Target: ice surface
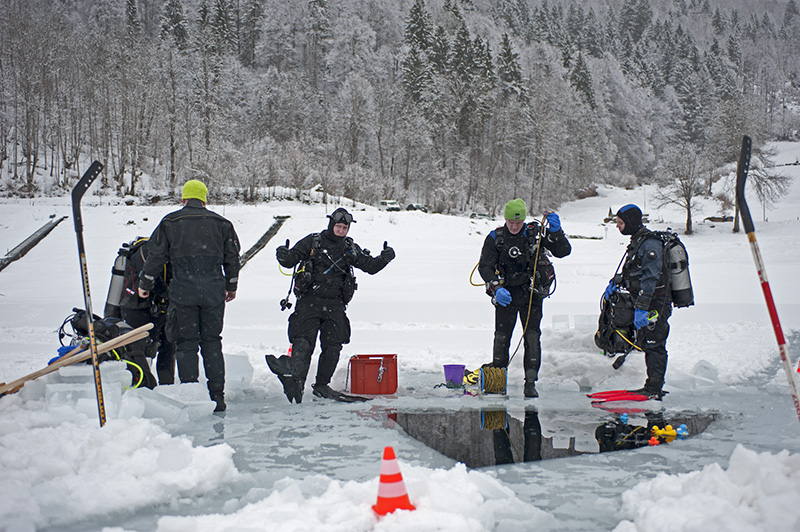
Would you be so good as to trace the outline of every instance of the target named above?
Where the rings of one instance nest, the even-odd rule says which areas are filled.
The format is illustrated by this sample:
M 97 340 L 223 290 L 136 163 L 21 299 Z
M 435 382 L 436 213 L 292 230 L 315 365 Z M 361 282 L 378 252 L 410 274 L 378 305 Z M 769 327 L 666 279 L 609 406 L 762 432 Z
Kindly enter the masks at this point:
M 624 250 L 627 239 L 599 224 L 609 208 L 643 200 L 648 191 L 598 187 L 599 196 L 564 205 L 558 212 L 570 234 L 607 237 L 600 240 L 575 239 L 570 257 L 554 261 L 559 281 L 557 292 L 545 302 L 539 400 L 522 398 L 522 356 L 517 353 L 509 372 L 509 397 L 473 397 L 442 387 L 442 364 L 463 363 L 471 370 L 490 360 L 494 314 L 483 289 L 467 282 L 483 240 L 496 222 L 413 212 L 387 214 L 347 201 L 357 220 L 350 236 L 373 251 L 388 239 L 398 258 L 377 276 L 359 275 L 359 289 L 348 309 L 353 331 L 332 384 L 342 390 L 348 381 L 345 361 L 351 354 L 398 353 L 398 393 L 351 406 L 307 397 L 302 405 L 289 405 L 263 357 L 287 352 L 286 313 L 279 310 L 289 282 L 276 267 L 271 243 L 243 269 L 237 299 L 227 306 L 223 343 L 228 363 L 227 413 L 215 416 L 204 382 L 130 391 L 130 373 L 107 362 L 100 367 L 109 404 L 109 423 L 99 429 L 90 367 L 77 368 L 26 384 L 20 392 L 0 399 L 0 527 L 10 531 L 312 530 L 316 531 L 553 531 L 798 530 L 800 487 L 800 431 L 745 235 L 730 233 L 730 224 L 695 224 L 696 234 L 687 238 L 697 305 L 672 314 L 665 412 L 718 412 L 721 417 L 699 435 L 658 447 L 470 469 L 408 435 L 391 420 L 392 413 L 433 409 L 472 412 L 494 407 L 519 417 L 533 404 L 554 447 L 582 449 L 591 446 L 588 429 L 619 414 L 592 408 L 581 390 L 639 387 L 645 378 L 643 357 L 632 354 L 618 372 L 596 349 L 591 338 L 600 297 Z M 40 368 L 56 352 L 58 325 L 83 300 L 73 228 L 63 223 L 39 245 L 0 274 L 0 376 L 8 381 Z M 768 212 L 770 222 L 755 221 L 759 243 L 795 366 L 800 355 L 800 278 L 796 275 L 800 256 L 800 187 L 795 181 L 789 195 Z M 150 231 L 171 206 L 135 207 L 115 204 L 90 193 L 84 213 L 88 266 L 95 294 L 103 294 L 120 241 Z M 260 237 L 274 214 L 292 215 L 275 238 L 293 240 L 325 227 L 325 214 L 336 207 L 285 202 L 212 208 L 234 221 L 245 249 Z M 369 507 L 375 503 L 383 447 L 394 446 L 409 496 L 418 509 L 378 519 Z M 15 246 L 21 233 L 35 231 L 49 214 L 71 214 L 67 200 L 2 201 L 0 220 L 15 231 L 0 234 L 0 245 Z M 672 207 L 656 209 L 648 202 L 654 228 L 681 227 L 685 215 Z M 780 144 L 781 156 L 792 163 L 800 152 L 795 144 Z M 717 204 L 701 198 L 699 218 L 717 213 Z M 573 327 L 558 327 L 553 316 L 566 316 Z M 785 172 L 798 177 L 800 168 L 791 166 Z M 730 175 L 713 186 L 728 186 Z M 630 412 L 634 423 L 645 413 Z

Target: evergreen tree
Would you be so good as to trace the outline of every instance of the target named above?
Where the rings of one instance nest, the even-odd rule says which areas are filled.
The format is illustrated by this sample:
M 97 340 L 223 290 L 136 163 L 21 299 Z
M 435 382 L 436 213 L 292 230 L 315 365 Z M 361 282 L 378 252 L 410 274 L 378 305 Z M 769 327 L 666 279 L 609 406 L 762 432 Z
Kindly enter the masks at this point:
M 721 54 L 721 49 L 718 40 L 714 38 L 709 48 L 709 50 L 710 54 L 718 58 Z
M 181 0 L 168 0 L 164 7 L 161 19 L 161 38 L 166 39 L 171 38 L 176 47 L 182 50 L 186 48 L 188 41 L 188 35 L 187 22 L 183 13 L 183 8 Z
M 728 37 L 726 51 L 727 51 L 728 57 L 732 64 L 738 69 L 741 67 L 742 61 L 742 53 L 738 38 L 732 34 Z
M 129 34 L 135 36 L 141 35 L 142 31 L 142 24 L 140 19 L 136 0 L 126 0 L 126 25 Z
M 570 84 L 577 90 L 581 97 L 592 109 L 596 109 L 596 104 L 591 75 L 581 53 L 580 52 L 570 73 Z
M 766 36 L 773 38 L 777 37 L 777 33 L 775 27 L 775 26 L 767 13 L 764 13 L 762 20 L 762 24 L 761 25 Z
M 444 74 L 448 67 L 450 60 L 450 42 L 445 30 L 442 26 L 437 26 L 431 42 L 431 47 L 428 53 L 429 59 L 436 72 L 440 74 Z
M 432 29 L 431 16 L 425 9 L 424 0 L 416 0 L 412 6 L 406 23 L 405 32 L 405 42 L 410 46 L 415 47 L 421 51 L 425 51 L 432 46 Z
M 310 78 L 313 87 L 317 88 L 319 85 L 321 72 L 324 67 L 324 58 L 327 52 L 331 35 L 330 21 L 328 14 L 328 6 L 326 0 L 309 0 L 308 5 L 308 17 L 306 33 L 307 37 L 306 63 Z
M 432 79 L 431 73 L 429 67 L 422 54 L 416 46 L 412 46 L 402 63 L 402 82 L 405 89 L 406 97 L 415 104 L 423 102 L 425 92 L 429 89 Z
M 529 5 L 525 0 L 499 0 L 495 9 L 495 16 L 503 22 L 510 30 L 513 34 L 518 36 L 529 44 L 533 38 L 532 29 L 532 18 Z
M 473 47 L 476 59 L 475 62 L 476 75 L 480 81 L 490 87 L 494 87 L 496 81 L 491 50 L 489 43 L 482 40 L 479 35 L 473 41 Z
M 582 44 L 584 29 L 584 20 L 585 16 L 583 10 L 580 5 L 570 3 L 567 12 L 566 20 L 564 25 L 567 38 L 572 42 Z
M 234 15 L 234 7 L 233 0 L 215 0 L 215 4 L 211 16 L 210 24 L 215 36 L 216 44 L 216 52 L 221 55 L 238 50 L 238 35 Z
M 502 95 L 506 98 L 514 95 L 522 99 L 525 97 L 524 88 L 522 84 L 522 77 L 521 68 L 519 62 L 519 54 L 514 51 L 511 41 L 507 33 L 502 34 L 501 47 L 498 56 L 497 76 L 500 82 L 500 87 Z
M 592 9 L 586 14 L 583 37 L 583 48 L 592 56 L 599 59 L 603 57 L 605 46 L 601 25 Z
M 543 0 L 542 5 L 534 9 L 532 17 L 532 30 L 531 32 L 532 40 L 536 42 L 547 42 L 549 31 L 549 13 L 547 5 L 547 0 Z
M 725 20 L 718 7 L 715 10 L 712 20 L 712 27 L 713 25 L 715 35 L 719 36 L 725 31 L 726 27 Z
M 732 33 L 733 32 L 737 32 L 739 29 L 739 25 L 740 23 L 738 11 L 734 8 L 731 11 L 730 24 Z
M 706 133 L 709 122 L 709 114 L 713 109 L 711 102 L 711 93 L 709 80 L 705 71 L 698 72 L 691 69 L 683 69 L 675 88 L 681 110 L 679 121 L 681 128 L 680 135 L 682 140 L 703 147 L 707 137 Z
M 475 70 L 475 53 L 468 29 L 465 24 L 462 24 L 454 40 L 451 68 L 453 72 L 461 82 L 468 84 L 472 81 L 472 75 Z
M 241 26 L 239 39 L 240 47 L 239 55 L 240 59 L 245 66 L 252 66 L 255 60 L 255 49 L 261 35 L 261 20 L 264 14 L 262 4 L 262 0 L 249 0 L 244 7 L 244 12 L 241 18 Z
M 653 17 L 652 7 L 650 5 L 649 0 L 625 0 L 620 12 L 620 34 L 628 34 L 634 43 L 639 42 L 647 29 Z
M 789 0 L 787 4 L 784 12 L 783 23 L 783 28 L 787 28 L 793 25 L 797 21 L 800 16 L 800 10 L 796 4 L 795 0 Z

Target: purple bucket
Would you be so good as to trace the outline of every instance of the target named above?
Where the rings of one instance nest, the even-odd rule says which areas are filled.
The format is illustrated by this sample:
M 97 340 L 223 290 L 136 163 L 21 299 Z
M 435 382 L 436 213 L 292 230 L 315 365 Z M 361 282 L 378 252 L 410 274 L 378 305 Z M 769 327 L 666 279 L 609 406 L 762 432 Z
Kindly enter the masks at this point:
M 451 364 L 447 365 L 444 365 L 445 380 L 445 384 L 449 387 L 454 386 L 452 387 L 462 386 L 465 368 L 465 365 Z

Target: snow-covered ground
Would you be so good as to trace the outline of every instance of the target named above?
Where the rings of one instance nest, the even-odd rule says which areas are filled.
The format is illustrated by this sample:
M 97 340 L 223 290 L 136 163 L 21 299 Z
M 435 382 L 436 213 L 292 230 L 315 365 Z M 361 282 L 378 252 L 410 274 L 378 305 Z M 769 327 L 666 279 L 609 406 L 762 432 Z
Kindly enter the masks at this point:
M 600 295 L 619 262 L 628 239 L 601 222 L 609 210 L 634 201 L 651 215 L 651 228 L 684 228 L 684 214 L 672 207 L 656 208 L 647 187 L 633 190 L 602 188 L 599 196 L 567 204 L 559 212 L 574 249 L 569 257 L 555 261 L 559 288 L 544 305 L 543 364 L 537 401 L 522 398 L 521 355 L 514 358 L 509 377 L 509 397 L 471 397 L 443 387 L 443 364 L 458 363 L 474 368 L 490 359 L 494 312 L 482 287 L 471 286 L 470 275 L 487 232 L 501 223 L 417 212 L 388 213 L 346 202 L 357 220 L 349 233 L 360 245 L 378 252 L 385 240 L 396 249 L 397 259 L 376 276 L 359 275 L 359 288 L 349 309 L 353 332 L 333 380 L 334 388 L 346 389 L 349 357 L 354 354 L 391 353 L 398 355 L 398 393 L 351 405 L 313 399 L 308 389 L 303 405 L 288 404 L 263 355 L 287 352 L 286 313 L 279 309 L 290 283 L 273 258 L 276 245 L 324 228 L 331 206 L 287 202 L 222 207 L 209 205 L 235 223 L 244 250 L 253 245 L 278 214 L 291 216 L 274 239 L 243 270 L 237 299 L 228 305 L 223 339 L 228 369 L 227 413 L 214 416 L 204 383 L 126 391 L 130 376 L 118 362 L 101 365 L 109 423 L 100 430 L 89 366 L 71 368 L 27 384 L 20 393 L 0 398 L 0 531 L 216 531 L 225 530 L 326 531 L 641 530 L 800 530 L 800 428 L 745 234 L 732 234 L 732 224 L 699 222 L 718 213 L 717 203 L 706 202 L 695 220 L 695 235 L 681 237 L 689 250 L 696 305 L 673 313 L 664 412 L 697 411 L 721 415 L 705 432 L 670 444 L 627 451 L 470 469 L 405 434 L 386 414 L 405 411 L 504 408 L 512 418 L 522 419 L 526 409 L 537 408 L 545 438 L 577 434 L 579 446 L 591 451 L 591 435 L 581 423 L 601 424 L 615 415 L 591 407 L 581 390 L 640 387 L 645 378 L 643 358 L 632 354 L 618 372 L 592 342 Z M 73 224 L 71 216 L 26 256 L 0 272 L 0 379 L 8 382 L 42 367 L 57 352 L 59 325 L 83 300 Z M 797 345 L 800 332 L 800 179 L 762 222 L 756 196 L 750 199 L 759 244 L 785 333 Z M 151 232 L 162 216 L 177 207 L 130 206 L 89 195 L 83 209 L 88 264 L 95 312 L 102 311 L 112 263 L 120 243 Z M 0 201 L 0 251 L 12 249 L 54 215 L 72 215 L 68 200 Z M 379 518 L 374 514 L 383 446 L 394 446 L 411 501 L 418 508 Z M 780 143 L 780 163 L 795 163 L 800 155 L 800 145 Z M 785 173 L 800 178 L 800 166 L 785 166 Z M 631 414 L 631 423 L 645 424 L 643 416 Z M 790 346 L 794 369 L 800 352 Z

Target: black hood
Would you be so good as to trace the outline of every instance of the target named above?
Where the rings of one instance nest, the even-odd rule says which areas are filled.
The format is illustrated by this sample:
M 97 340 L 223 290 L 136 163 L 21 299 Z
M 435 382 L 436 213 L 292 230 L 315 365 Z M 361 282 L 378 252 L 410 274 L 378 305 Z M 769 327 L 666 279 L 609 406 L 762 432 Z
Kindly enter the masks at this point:
M 625 225 L 621 232 L 623 235 L 632 235 L 639 231 L 643 227 L 642 218 L 642 212 L 640 208 L 633 204 L 629 204 L 620 208 L 615 217 L 622 219 Z
M 346 209 L 339 207 L 328 216 L 329 220 L 327 230 L 328 236 L 333 240 L 341 240 L 345 237 L 338 237 L 334 234 L 333 227 L 338 223 L 343 223 L 349 226 L 356 221 Z

